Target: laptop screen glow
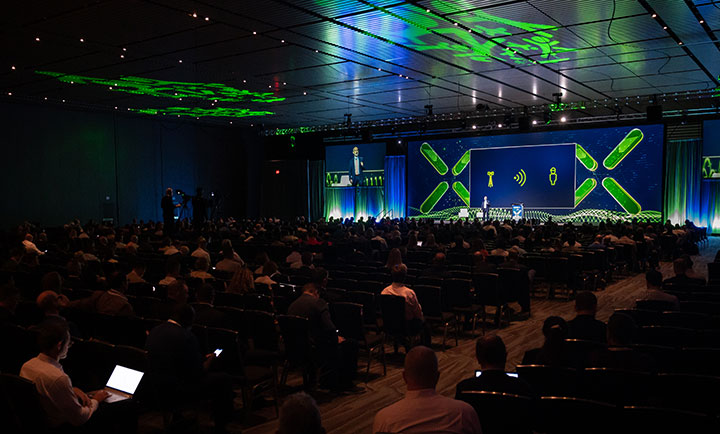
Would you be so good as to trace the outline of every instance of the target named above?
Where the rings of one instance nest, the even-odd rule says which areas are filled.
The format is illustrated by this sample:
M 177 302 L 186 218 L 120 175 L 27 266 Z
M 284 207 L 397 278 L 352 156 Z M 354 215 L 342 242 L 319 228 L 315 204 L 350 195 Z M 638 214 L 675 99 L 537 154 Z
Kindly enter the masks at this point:
M 106 385 L 107 387 L 124 392 L 128 394 L 134 394 L 143 376 L 144 373 L 118 365 L 116 365 Z

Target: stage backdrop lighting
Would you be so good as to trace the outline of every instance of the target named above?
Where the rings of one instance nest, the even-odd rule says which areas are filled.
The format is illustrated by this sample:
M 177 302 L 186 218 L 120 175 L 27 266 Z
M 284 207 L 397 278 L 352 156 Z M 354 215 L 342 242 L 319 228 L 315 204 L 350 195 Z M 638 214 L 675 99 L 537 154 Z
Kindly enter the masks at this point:
M 626 127 L 559 131 L 452 139 L 415 141 L 408 144 L 408 216 L 433 218 L 455 218 L 461 208 L 471 208 L 470 216 L 475 216 L 485 196 L 491 201 L 491 218 L 510 218 L 510 208 L 513 203 L 524 203 L 526 217 L 544 220 L 551 216 L 555 221 L 593 221 L 637 218 L 642 221 L 661 222 L 662 185 L 663 125 L 646 125 Z

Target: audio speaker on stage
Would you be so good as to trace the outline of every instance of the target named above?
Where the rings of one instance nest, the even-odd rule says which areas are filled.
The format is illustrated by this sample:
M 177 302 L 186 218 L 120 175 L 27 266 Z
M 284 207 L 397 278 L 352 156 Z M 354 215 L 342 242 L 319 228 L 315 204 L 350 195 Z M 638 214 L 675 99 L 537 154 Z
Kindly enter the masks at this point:
M 528 131 L 530 128 L 530 118 L 527 116 L 522 116 L 518 118 L 518 125 L 520 130 L 523 131 Z
M 647 107 L 647 120 L 651 122 L 657 122 L 662 120 L 663 116 L 663 110 L 661 105 L 652 105 Z

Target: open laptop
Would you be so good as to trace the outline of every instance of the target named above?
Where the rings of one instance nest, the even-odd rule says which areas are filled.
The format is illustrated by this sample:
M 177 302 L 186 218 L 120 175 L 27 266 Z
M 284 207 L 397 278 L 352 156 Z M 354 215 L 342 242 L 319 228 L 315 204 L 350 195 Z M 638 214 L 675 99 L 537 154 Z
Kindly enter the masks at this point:
M 145 373 L 117 365 L 116 365 L 104 389 L 109 395 L 105 402 L 111 403 L 132 398 L 144 374 Z

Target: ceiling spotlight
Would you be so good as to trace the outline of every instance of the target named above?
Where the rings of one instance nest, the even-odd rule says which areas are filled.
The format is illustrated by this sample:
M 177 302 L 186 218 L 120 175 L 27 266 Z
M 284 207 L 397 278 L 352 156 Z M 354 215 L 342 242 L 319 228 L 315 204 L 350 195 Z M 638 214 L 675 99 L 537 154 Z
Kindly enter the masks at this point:
M 319 51 L 320 50 L 315 50 L 315 53 L 318 53 Z
M 667 30 L 668 27 L 667 26 L 663 26 L 663 30 Z
M 287 83 L 285 82 L 283 82 L 283 85 L 287 85 Z
M 205 17 L 205 21 L 209 21 L 209 17 Z
M 177 62 L 182 63 L 183 63 L 183 61 L 181 59 Z
M 124 54 L 123 56 L 121 53 L 120 58 L 124 58 Z
M 426 9 L 426 13 L 430 13 L 430 9 Z
M 192 16 L 193 18 L 197 18 L 197 13 L 193 13 Z
M 83 42 L 85 42 L 84 39 L 85 38 L 81 38 L 78 40 L 82 43 Z
M 303 92 L 303 95 L 307 95 L 307 92 Z
M 537 125 L 537 120 L 533 120 L 532 123 L 533 125 Z
M 16 70 L 16 68 L 14 65 L 12 66 L 11 67 L 12 70 Z
M 39 42 L 41 40 L 39 39 L 41 38 L 37 37 L 36 36 L 35 41 Z
M 652 16 L 652 18 L 657 18 L 657 14 L 653 13 Z
M 498 123 L 497 126 L 498 128 L 502 128 L 503 126 L 503 124 L 502 123 Z
M 257 35 L 257 32 L 255 31 L 253 31 L 253 35 Z
M 477 129 L 477 125 L 473 124 L 472 127 L 473 130 Z
M 397 142 L 398 145 L 402 144 L 402 140 L 400 139 L 398 139 Z
M 560 120 L 562 122 L 566 122 L 567 118 L 564 116 L 562 116 Z
M 12 92 L 8 92 L 8 95 L 11 96 L 12 96 Z
M 281 39 L 281 43 L 285 43 L 285 42 L 284 38 L 282 41 Z

